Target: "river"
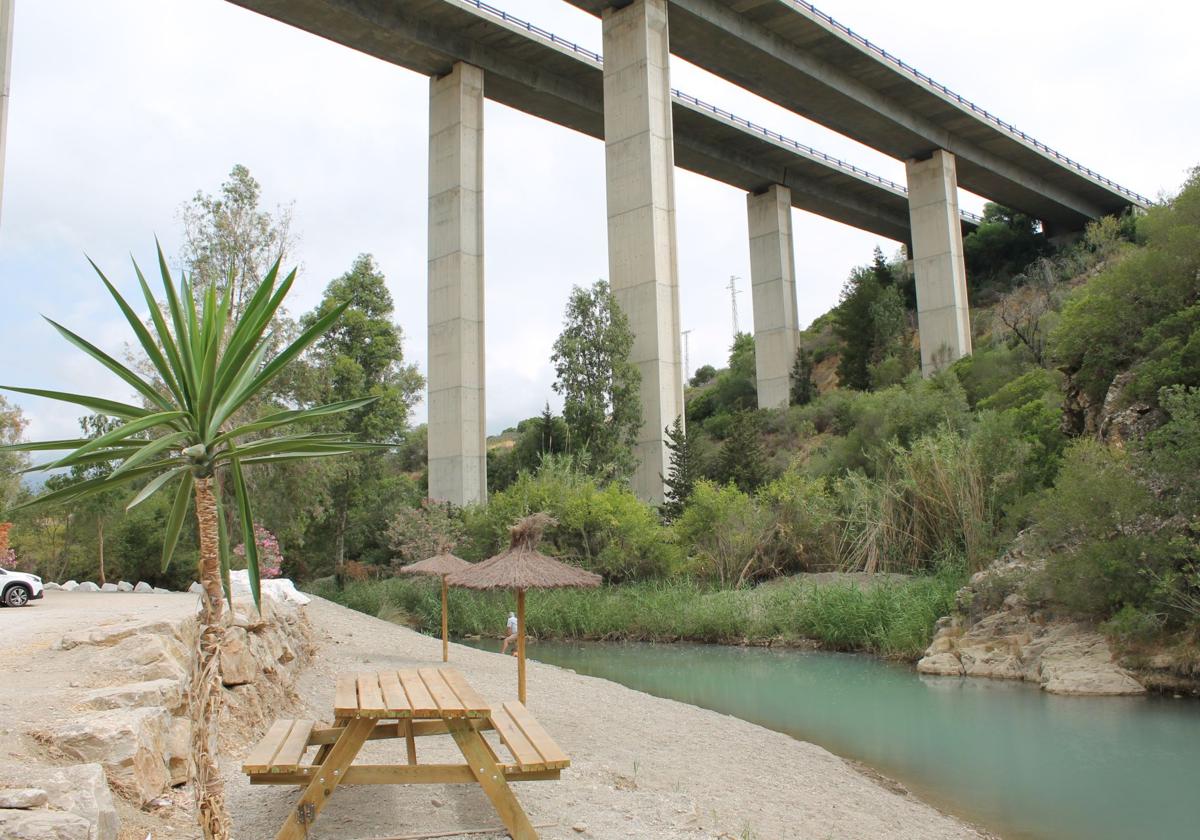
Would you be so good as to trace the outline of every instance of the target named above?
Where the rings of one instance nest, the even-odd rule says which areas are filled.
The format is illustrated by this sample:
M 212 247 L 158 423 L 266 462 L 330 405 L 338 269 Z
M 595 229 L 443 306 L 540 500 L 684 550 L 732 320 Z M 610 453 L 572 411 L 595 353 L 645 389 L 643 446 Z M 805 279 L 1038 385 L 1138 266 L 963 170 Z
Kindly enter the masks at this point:
M 924 800 L 1010 840 L 1116 840 L 1200 837 L 1200 703 L 1166 698 L 1060 698 L 1017 682 L 921 676 L 909 667 L 866 656 L 785 649 L 745 648 L 684 644 L 531 643 L 530 658 L 612 680 L 641 691 L 726 713 L 822 746 L 839 755 L 862 762 L 899 781 Z M 482 642 L 475 645 L 495 650 L 495 643 Z

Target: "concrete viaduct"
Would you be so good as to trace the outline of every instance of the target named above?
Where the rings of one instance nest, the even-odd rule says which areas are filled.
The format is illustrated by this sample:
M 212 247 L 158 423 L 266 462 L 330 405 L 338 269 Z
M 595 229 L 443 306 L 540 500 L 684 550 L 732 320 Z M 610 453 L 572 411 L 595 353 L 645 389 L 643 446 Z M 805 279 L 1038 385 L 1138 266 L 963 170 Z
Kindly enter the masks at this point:
M 684 413 L 673 185 L 676 165 L 747 191 L 759 405 L 785 407 L 798 330 L 790 209 L 795 207 L 904 243 L 915 266 L 923 370 L 928 373 L 972 351 L 961 234 L 979 221 L 958 209 L 957 186 L 1038 217 L 1052 234 L 1077 231 L 1089 220 L 1149 201 L 1086 169 L 960 97 L 801 0 L 564 0 L 602 19 L 604 58 L 477 0 L 228 0 L 251 10 L 430 77 L 428 267 L 429 351 L 429 496 L 463 505 L 486 499 L 483 205 L 483 97 L 605 141 L 610 283 L 636 334 L 632 357 L 642 373 L 643 426 L 638 442 L 634 488 L 645 500 L 660 501 L 669 464 L 662 430 Z M 670 88 L 670 53 L 906 163 L 908 188 L 876 176 Z M 11 37 L 11 0 L 0 0 L 0 41 Z M 8 49 L 4 52 L 0 144 L 8 89 Z

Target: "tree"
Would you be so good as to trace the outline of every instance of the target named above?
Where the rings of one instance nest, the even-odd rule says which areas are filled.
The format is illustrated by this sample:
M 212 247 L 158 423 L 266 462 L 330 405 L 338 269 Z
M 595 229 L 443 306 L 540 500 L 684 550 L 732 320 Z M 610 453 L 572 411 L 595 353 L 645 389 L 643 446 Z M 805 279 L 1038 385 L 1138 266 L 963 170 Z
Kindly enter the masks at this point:
M 633 337 L 627 318 L 618 305 L 606 282 L 601 280 L 590 288 L 574 287 L 567 305 L 563 329 L 554 345 L 553 361 L 557 377 L 553 390 L 564 396 L 564 418 L 570 431 L 573 450 L 582 456 L 595 475 L 626 476 L 633 468 L 632 451 L 642 420 L 639 392 L 641 373 L 629 360 Z
M 817 388 L 813 378 L 814 362 L 812 352 L 800 346 L 797 351 L 790 375 L 790 401 L 792 405 L 803 406 L 811 402 L 817 394 Z
M 279 208 L 274 216 L 258 207 L 261 187 L 244 165 L 233 166 L 217 197 L 198 191 L 191 200 L 182 206 L 180 213 L 184 228 L 183 265 L 190 274 L 193 286 L 198 292 L 214 286 L 220 294 L 228 287 L 232 290 L 232 303 L 228 317 L 235 318 L 241 315 L 259 283 L 273 264 L 283 262 L 293 245 L 290 207 Z
M 761 425 L 755 412 L 743 411 L 734 416 L 729 435 L 721 447 L 716 464 L 716 477 L 721 483 L 734 484 L 742 492 L 750 494 L 766 481 L 768 471 L 761 433 Z
M 368 398 L 306 409 L 285 410 L 236 426 L 233 419 L 239 408 L 270 384 L 280 371 L 337 322 L 347 305 L 339 305 L 311 324 L 296 340 L 270 359 L 267 329 L 295 279 L 295 271 L 278 283 L 278 264 L 270 269 L 238 318 L 230 318 L 234 290 L 228 285 L 219 296 L 211 284 L 199 300 L 186 277 L 176 287 L 160 248 L 158 256 L 170 326 L 139 269 L 138 278 L 152 320 L 149 328 L 97 267 L 97 273 L 129 323 L 163 387 L 134 372 L 67 328 L 50 321 L 62 336 L 137 392 L 148 407 L 87 395 L 13 386 L 4 389 L 80 405 L 121 424 L 93 438 L 15 444 L 3 451 L 68 451 L 67 455 L 40 467 L 47 470 L 81 467 L 100 462 L 121 462 L 110 473 L 46 492 L 20 508 L 73 504 L 94 494 L 136 484 L 139 488 L 127 506 L 127 510 L 171 487 L 173 498 L 160 551 L 164 567 L 170 562 L 193 499 L 200 543 L 198 576 L 202 587 L 198 652 L 193 661 L 189 705 L 192 727 L 191 779 L 201 830 L 208 840 L 229 838 L 229 821 L 224 802 L 223 782 L 213 754 L 222 688 L 216 661 L 223 641 L 223 596 L 232 597 L 228 587 L 229 545 L 217 487 L 222 480 L 232 481 L 255 603 L 259 601 L 258 558 L 254 539 L 252 510 L 243 472 L 246 466 L 349 453 L 362 447 L 339 434 L 278 433 L 292 425 L 366 407 Z
M 711 365 L 706 364 L 697 369 L 690 380 L 690 386 L 694 388 L 702 386 L 712 380 L 717 374 L 716 369 Z
M 995 307 L 996 316 L 1020 343 L 1027 347 L 1039 366 L 1045 366 L 1046 347 L 1045 318 L 1056 308 L 1055 281 L 1053 268 L 1049 260 L 1042 258 L 1031 267 L 1024 282 L 1002 297 Z
M 872 359 L 875 334 L 871 308 L 880 295 L 882 288 L 876 275 L 869 269 L 857 268 L 852 272 L 843 289 L 838 307 L 834 310 L 833 331 L 842 342 L 841 353 L 837 372 L 841 386 L 866 391 L 870 385 L 870 366 Z
M 977 292 L 990 286 L 1009 287 L 1013 278 L 1022 272 L 1026 266 L 1049 250 L 1049 243 L 1035 218 L 990 201 L 985 206 L 982 221 L 963 241 L 964 257 L 969 286 Z
M 384 277 L 369 253 L 358 256 L 348 272 L 328 284 L 321 304 L 301 320 L 302 327 L 310 327 L 335 310 L 344 309 L 341 319 L 314 342 L 310 355 L 312 401 L 325 402 L 371 398 L 371 402 L 356 410 L 329 417 L 324 426 L 358 439 L 397 444 L 403 442 L 411 409 L 424 385 L 424 379 L 413 365 L 404 365 L 401 329 L 393 320 L 394 305 Z M 329 494 L 331 503 L 327 516 L 315 523 L 334 536 L 333 551 L 335 569 L 339 574 L 346 561 L 346 536 L 354 525 L 352 513 L 359 507 L 369 506 L 375 495 L 375 484 L 383 478 L 382 452 L 363 452 L 330 464 Z
M 666 445 L 670 454 L 670 465 L 669 474 L 664 480 L 666 488 L 666 500 L 662 507 L 663 517 L 668 521 L 672 521 L 681 515 L 690 497 L 695 484 L 702 477 L 698 455 L 695 445 L 695 433 L 690 429 L 685 430 L 682 418 L 677 417 L 673 424 L 665 429 L 666 437 Z
M 91 495 L 79 500 L 74 506 L 74 514 L 85 519 L 96 529 L 96 552 L 99 582 L 102 586 L 106 582 L 105 559 L 105 527 L 119 503 L 119 492 L 115 490 Z M 94 439 L 113 431 L 120 425 L 119 420 L 99 414 L 92 414 L 81 417 L 79 422 L 84 438 Z M 69 483 L 76 483 L 109 476 L 117 465 L 114 461 L 101 461 L 93 463 L 73 466 L 69 473 Z
M 7 510 L 16 504 L 22 493 L 21 473 L 28 465 L 28 457 L 22 453 L 6 448 L 20 441 L 27 424 L 20 408 L 9 403 L 4 397 L 0 395 L 0 510 Z

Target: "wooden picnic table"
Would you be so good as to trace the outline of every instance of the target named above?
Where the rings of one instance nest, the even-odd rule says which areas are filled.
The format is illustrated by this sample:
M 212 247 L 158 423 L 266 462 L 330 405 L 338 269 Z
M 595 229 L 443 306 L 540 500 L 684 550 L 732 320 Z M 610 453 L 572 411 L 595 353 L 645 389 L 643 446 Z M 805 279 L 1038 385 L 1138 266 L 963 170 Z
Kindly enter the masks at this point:
M 521 702 L 507 702 L 495 711 L 455 668 L 430 668 L 340 675 L 336 682 L 332 727 L 309 720 L 276 720 L 242 764 L 252 784 L 302 785 L 304 791 L 275 840 L 298 840 L 304 837 L 338 785 L 479 783 L 514 840 L 536 840 L 537 835 L 508 782 L 557 779 L 570 760 Z M 416 737 L 450 734 L 466 761 L 461 764 L 420 764 L 417 759 Z M 407 764 L 354 764 L 366 740 L 402 737 L 406 742 Z M 494 729 L 512 760 L 504 760 L 482 732 Z M 311 764 L 304 760 L 309 747 L 318 747 Z

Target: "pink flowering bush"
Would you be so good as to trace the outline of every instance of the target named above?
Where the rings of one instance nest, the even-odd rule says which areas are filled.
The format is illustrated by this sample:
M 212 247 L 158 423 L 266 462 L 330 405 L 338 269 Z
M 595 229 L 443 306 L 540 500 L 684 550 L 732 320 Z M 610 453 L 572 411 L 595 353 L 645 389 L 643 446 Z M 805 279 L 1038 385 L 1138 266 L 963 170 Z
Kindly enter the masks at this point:
M 284 559 L 278 539 L 274 534 L 256 522 L 254 526 L 255 541 L 258 553 L 260 577 L 264 579 L 279 578 L 282 574 L 282 566 Z M 234 549 L 234 553 L 243 558 L 245 557 L 245 545 L 239 545 Z

